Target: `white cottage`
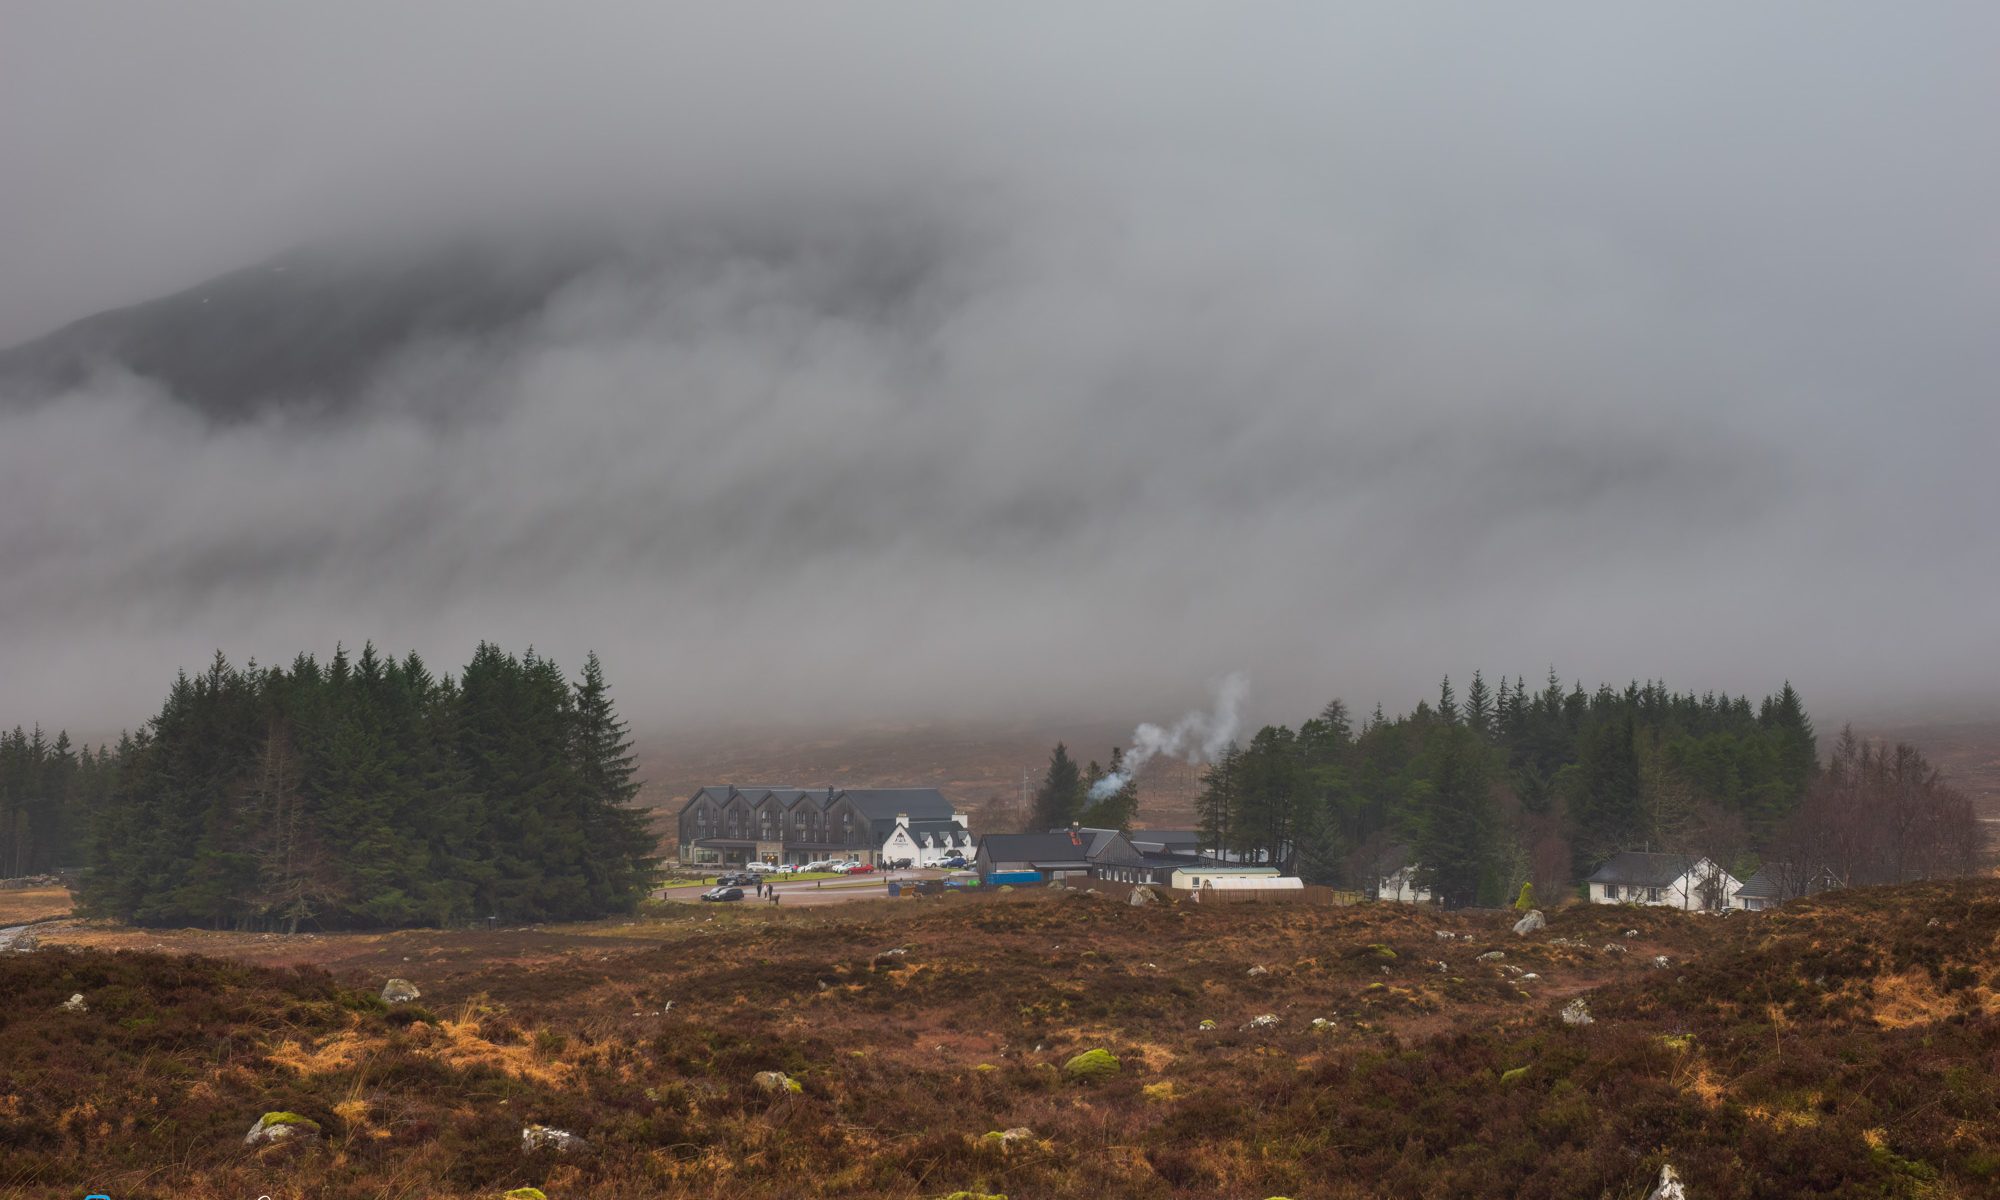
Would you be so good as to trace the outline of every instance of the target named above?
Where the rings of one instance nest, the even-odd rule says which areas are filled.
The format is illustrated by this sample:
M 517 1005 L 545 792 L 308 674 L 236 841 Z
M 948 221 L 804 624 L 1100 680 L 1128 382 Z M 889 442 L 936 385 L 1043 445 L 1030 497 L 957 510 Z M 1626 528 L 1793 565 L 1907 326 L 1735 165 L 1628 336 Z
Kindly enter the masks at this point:
M 1380 876 L 1377 881 L 1377 899 L 1381 901 L 1416 904 L 1428 904 L 1433 902 L 1432 892 L 1417 882 L 1417 865 L 1406 864 Z
M 1616 904 L 1623 903 L 1718 912 L 1728 908 L 1741 883 L 1707 857 L 1686 854 L 1635 852 L 1626 851 L 1611 857 L 1586 880 L 1589 898 L 1592 903 Z

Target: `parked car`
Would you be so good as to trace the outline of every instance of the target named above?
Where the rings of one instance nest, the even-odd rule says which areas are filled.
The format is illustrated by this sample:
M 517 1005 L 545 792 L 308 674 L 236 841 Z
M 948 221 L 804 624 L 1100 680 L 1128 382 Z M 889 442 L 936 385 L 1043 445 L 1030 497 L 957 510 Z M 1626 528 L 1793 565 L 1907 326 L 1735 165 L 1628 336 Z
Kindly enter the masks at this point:
M 909 858 L 900 858 L 885 862 L 884 866 L 889 869 L 910 869 L 913 865 L 913 860 Z
M 755 861 L 746 864 L 746 870 L 760 874 L 776 872 L 779 868 L 774 864 L 760 861 Z
M 876 869 L 875 865 L 871 863 L 861 862 L 852 864 L 849 873 L 856 874 L 863 874 L 874 873 Z
M 740 901 L 744 899 L 744 892 L 740 887 L 732 886 L 725 887 L 719 886 L 701 894 L 701 900 L 709 902 Z
M 748 886 L 756 882 L 757 876 L 741 872 L 721 875 L 716 880 L 716 887 Z
M 828 860 L 817 860 L 806 863 L 799 869 L 804 872 L 825 872 L 830 868 L 831 864 Z

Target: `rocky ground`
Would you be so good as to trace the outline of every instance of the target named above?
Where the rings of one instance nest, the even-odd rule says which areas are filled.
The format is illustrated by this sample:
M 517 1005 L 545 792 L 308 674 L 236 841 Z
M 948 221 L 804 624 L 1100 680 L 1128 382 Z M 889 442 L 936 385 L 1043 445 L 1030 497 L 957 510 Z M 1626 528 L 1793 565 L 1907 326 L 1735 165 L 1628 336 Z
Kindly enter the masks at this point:
M 1991 1195 L 2000 1185 L 2000 881 L 1853 891 L 1771 914 L 1716 916 L 1574 907 L 1519 937 L 1508 913 L 1438 915 L 1394 907 L 1126 905 L 1098 895 L 1037 893 L 803 910 L 676 907 L 661 917 L 556 928 L 295 938 L 54 926 L 36 951 L 0 957 L 0 1195 L 494 1196 L 533 1186 L 551 1196 L 1153 1197 L 1642 1197 L 1670 1162 L 1694 1197 Z M 408 979 L 422 995 L 391 1006 L 378 997 L 388 977 Z

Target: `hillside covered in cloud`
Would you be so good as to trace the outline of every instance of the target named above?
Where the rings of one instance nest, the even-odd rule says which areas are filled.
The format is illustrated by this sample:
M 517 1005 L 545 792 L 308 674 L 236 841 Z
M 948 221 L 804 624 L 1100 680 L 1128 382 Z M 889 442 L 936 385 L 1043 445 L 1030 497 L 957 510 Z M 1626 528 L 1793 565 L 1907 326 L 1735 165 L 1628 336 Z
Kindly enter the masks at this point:
M 1323 19 L 1304 35 L 1146 6 L 1082 23 L 1059 48 L 995 17 L 947 30 L 921 8 L 890 7 L 875 41 L 842 24 L 626 18 L 610 42 L 543 17 L 493 23 L 468 57 L 433 58 L 465 31 L 424 15 L 371 65 L 378 85 L 339 112 L 312 98 L 366 48 L 337 18 L 264 15 L 230 35 L 286 63 L 260 118 L 287 130 L 224 190 L 231 124 L 181 123 L 183 167 L 146 200 L 91 191 L 88 167 L 14 117 L 0 139 L 92 199 L 0 229 L 0 261 L 49 287 L 0 304 L 0 481 L 0 680 L 18 717 L 96 729 L 128 722 L 174 667 L 374 639 L 455 662 L 485 637 L 575 662 L 595 647 L 636 723 L 1076 715 L 1116 721 L 1169 716 L 1226 671 L 1246 670 L 1260 715 L 1346 697 L 1398 707 L 1464 666 L 1746 690 L 1789 676 L 1823 709 L 1857 701 L 1991 695 L 1994 475 L 1993 222 L 1996 176 L 1936 133 L 1991 98 L 1990 79 L 1957 57 L 1864 114 L 1843 96 L 1852 62 L 1923 57 L 1959 37 L 1844 10 L 1811 45 L 1747 16 L 1730 43 L 1666 17 L 1520 23 L 1505 44 L 1386 20 Z M 196 83 L 162 84 L 162 124 L 215 103 Z M 552 86 L 533 104 L 501 87 L 528 60 Z M 141 152 L 104 116 L 99 152 L 124 164 Z M 176 237 L 106 242 L 107 215 Z

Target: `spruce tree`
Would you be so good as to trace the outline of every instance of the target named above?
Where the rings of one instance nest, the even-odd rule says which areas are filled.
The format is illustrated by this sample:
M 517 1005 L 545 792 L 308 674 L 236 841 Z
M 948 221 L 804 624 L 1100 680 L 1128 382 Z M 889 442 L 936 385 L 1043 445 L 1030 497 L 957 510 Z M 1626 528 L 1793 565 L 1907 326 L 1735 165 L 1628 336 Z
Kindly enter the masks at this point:
M 1083 783 L 1082 774 L 1074 760 L 1070 757 L 1065 744 L 1058 742 L 1054 749 L 1044 778 L 1033 799 L 1028 817 L 1028 832 L 1043 832 L 1065 828 L 1070 825 L 1076 815 Z

